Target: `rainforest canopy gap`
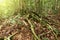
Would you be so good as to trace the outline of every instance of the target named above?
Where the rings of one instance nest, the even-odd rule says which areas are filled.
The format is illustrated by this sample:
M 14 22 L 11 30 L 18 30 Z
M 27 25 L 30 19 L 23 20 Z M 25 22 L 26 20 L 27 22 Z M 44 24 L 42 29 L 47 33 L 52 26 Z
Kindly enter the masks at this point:
M 20 5 L 19 4 L 20 0 L 0 0 L 0 18 L 7 18 L 12 15 L 13 15 L 16 10 L 19 9 Z

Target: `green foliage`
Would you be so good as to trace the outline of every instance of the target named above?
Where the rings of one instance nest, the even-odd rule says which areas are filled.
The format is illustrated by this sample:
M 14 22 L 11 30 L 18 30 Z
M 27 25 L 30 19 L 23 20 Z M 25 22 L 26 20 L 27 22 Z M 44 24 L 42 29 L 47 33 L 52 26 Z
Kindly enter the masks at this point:
M 55 14 L 59 12 L 58 9 L 59 11 L 60 3 L 59 5 L 60 1 L 58 0 L 59 1 L 53 0 L 28 0 L 30 1 L 26 0 L 24 1 L 26 5 L 26 7 L 25 5 L 26 10 L 33 11 L 37 13 L 37 14 L 41 16 L 41 14 L 44 16 L 48 16 L 50 14 Z
M 56 8 L 59 6 L 60 8 L 60 3 L 59 5 L 60 1 L 58 0 L 59 1 L 53 0 L 28 0 L 30 1 L 26 0 L 4 0 L 0 1 L 0 18 L 7 18 L 14 14 L 18 9 L 19 12 L 19 8 L 24 9 L 22 10 L 23 12 L 27 10 L 36 12 L 40 17 L 42 13 L 43 16 L 47 16 L 49 13 L 50 12 L 52 11 L 52 13 L 58 13 L 59 8 Z M 22 14 L 23 14 L 23 13 L 22 12 Z M 25 14 L 26 14 L 26 13 L 25 12 Z

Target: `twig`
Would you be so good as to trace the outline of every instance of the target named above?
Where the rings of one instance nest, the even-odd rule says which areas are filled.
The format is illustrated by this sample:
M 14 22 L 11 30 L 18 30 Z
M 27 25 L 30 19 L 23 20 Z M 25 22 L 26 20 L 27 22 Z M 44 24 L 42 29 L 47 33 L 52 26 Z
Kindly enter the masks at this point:
M 48 24 L 47 25 L 52 31 L 56 39 L 57 40 L 58 40 L 57 35 L 55 33 L 53 28 Z
M 31 21 L 27 19 L 29 24 L 30 24 L 31 28 L 31 30 L 34 36 L 39 40 L 41 40 L 36 34 L 34 31 L 34 28 L 32 27 L 34 27 L 31 22 Z

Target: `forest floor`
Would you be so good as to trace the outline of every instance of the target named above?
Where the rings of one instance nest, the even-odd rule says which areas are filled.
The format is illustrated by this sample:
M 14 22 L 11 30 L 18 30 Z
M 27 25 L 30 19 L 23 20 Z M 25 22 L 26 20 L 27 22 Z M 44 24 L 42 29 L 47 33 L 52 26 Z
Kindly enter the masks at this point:
M 47 26 L 47 27 L 44 25 L 43 25 L 36 21 L 31 20 L 32 22 L 33 24 L 34 22 L 34 27 L 35 25 L 34 30 L 35 34 L 33 33 L 29 23 L 23 18 L 18 20 L 22 20 L 20 21 L 25 23 L 20 25 L 16 23 L 14 24 L 8 23 L 8 20 L 2 21 L 0 21 L 0 40 L 3 40 L 3 38 L 6 39 L 17 40 L 38 40 L 38 38 L 36 39 L 36 37 L 34 35 L 36 34 L 40 39 L 39 40 L 41 39 L 42 40 L 60 40 L 60 15 L 55 15 L 57 16 L 49 17 L 45 18 L 46 20 L 50 22 L 50 24 L 47 24 L 52 26 Z M 30 20 L 30 19 L 29 18 L 29 20 Z

